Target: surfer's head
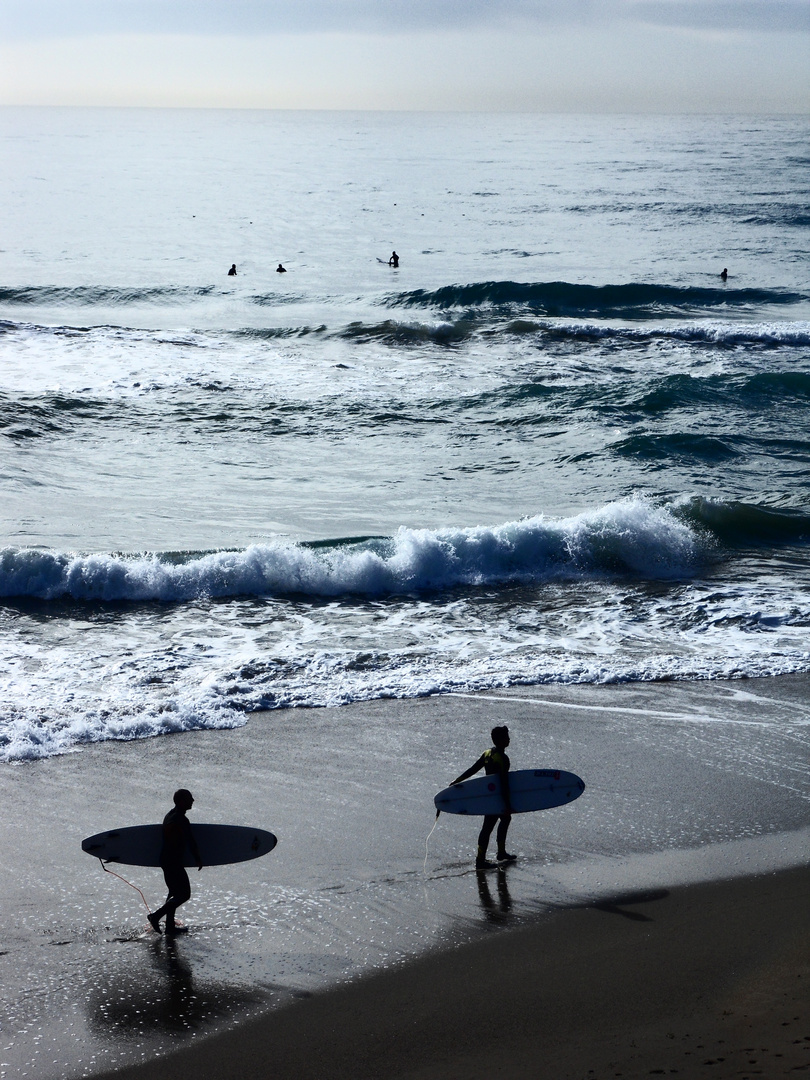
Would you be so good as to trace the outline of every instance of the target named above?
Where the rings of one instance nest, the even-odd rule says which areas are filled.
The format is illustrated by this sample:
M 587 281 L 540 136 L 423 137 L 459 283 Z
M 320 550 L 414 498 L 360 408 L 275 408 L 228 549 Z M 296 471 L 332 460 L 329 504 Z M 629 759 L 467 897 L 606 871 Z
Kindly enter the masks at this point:
M 504 725 L 494 727 L 491 732 L 491 738 L 494 746 L 500 749 L 503 749 L 509 745 L 510 740 L 508 727 Z
M 174 793 L 173 800 L 175 805 L 179 808 L 185 810 L 189 810 L 193 804 L 194 800 L 191 792 L 187 789 L 179 789 Z

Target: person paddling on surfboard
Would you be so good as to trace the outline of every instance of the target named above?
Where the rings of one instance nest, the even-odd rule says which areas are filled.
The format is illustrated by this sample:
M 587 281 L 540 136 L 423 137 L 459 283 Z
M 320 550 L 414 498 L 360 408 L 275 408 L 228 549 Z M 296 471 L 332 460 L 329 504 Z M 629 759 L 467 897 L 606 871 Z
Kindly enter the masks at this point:
M 165 931 L 168 936 L 185 931 L 175 925 L 175 915 L 177 908 L 188 900 L 191 894 L 190 883 L 184 865 L 186 847 L 188 846 L 201 871 L 203 863 L 186 814 L 195 801 L 188 789 L 178 789 L 173 796 L 174 806 L 164 818 L 162 827 L 163 833 L 163 844 L 160 861 L 168 891 L 167 899 L 162 907 L 148 915 L 148 920 L 156 932 L 161 933 L 160 921 L 165 915 Z
M 506 807 L 506 813 L 501 815 L 485 815 L 479 836 L 476 859 L 476 869 L 485 869 L 494 868 L 497 864 L 487 860 L 486 855 L 488 843 L 494 827 L 498 823 L 496 838 L 497 844 L 497 861 L 502 862 L 515 861 L 516 856 L 508 853 L 505 846 L 512 813 L 510 798 L 508 772 L 511 764 L 505 751 L 510 742 L 508 726 L 495 726 L 491 732 L 493 746 L 482 754 L 474 764 L 452 782 L 450 786 L 455 786 L 483 769 L 487 775 L 499 775 L 501 779 L 501 791 Z

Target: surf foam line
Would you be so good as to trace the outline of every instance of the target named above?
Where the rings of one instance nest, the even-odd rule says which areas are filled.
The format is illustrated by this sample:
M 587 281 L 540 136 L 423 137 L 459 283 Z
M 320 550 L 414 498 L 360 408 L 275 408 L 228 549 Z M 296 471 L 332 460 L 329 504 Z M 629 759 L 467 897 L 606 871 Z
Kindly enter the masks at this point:
M 567 519 L 550 519 L 543 515 L 499 525 L 434 530 L 401 528 L 393 537 L 340 543 L 307 545 L 281 540 L 240 550 L 181 556 L 156 553 L 132 556 L 109 554 L 75 555 L 28 549 L 0 550 L 0 598 L 34 597 L 45 600 L 65 598 L 88 602 L 147 601 L 171 602 L 220 597 L 301 595 L 322 596 L 363 595 L 392 595 L 465 586 L 613 576 L 660 580 L 688 578 L 705 562 L 709 548 L 694 529 L 665 508 L 640 498 L 623 500 Z
M 642 344 L 655 341 L 668 341 L 731 347 L 745 345 L 775 348 L 780 346 L 799 347 L 810 345 L 810 321 L 798 320 L 784 322 L 734 323 L 711 320 L 704 323 L 691 323 L 679 326 L 666 326 L 645 328 L 588 323 L 535 321 L 518 320 L 506 325 L 506 331 L 518 337 L 538 333 L 557 340 L 614 341 L 630 344 Z
M 413 308 L 515 307 L 538 314 L 557 316 L 591 314 L 612 315 L 633 318 L 659 317 L 669 311 L 681 313 L 685 310 L 709 310 L 721 307 L 737 308 L 749 306 L 796 304 L 810 299 L 806 294 L 784 290 L 684 287 L 644 283 L 594 286 L 561 281 L 530 283 L 507 281 L 488 281 L 445 286 L 434 290 L 415 290 L 387 296 L 386 306 Z

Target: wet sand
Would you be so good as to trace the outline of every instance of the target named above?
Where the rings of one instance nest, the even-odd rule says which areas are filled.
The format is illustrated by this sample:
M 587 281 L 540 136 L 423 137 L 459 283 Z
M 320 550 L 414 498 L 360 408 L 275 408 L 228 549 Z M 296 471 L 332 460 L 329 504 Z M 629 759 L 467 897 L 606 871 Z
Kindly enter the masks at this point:
M 89 746 L 80 753 L 0 770 L 4 822 L 0 895 L 6 917 L 0 955 L 0 1079 L 73 1080 L 145 1063 L 160 1077 L 162 1055 L 221 1063 L 210 1075 L 343 1076 L 471 1075 L 508 1050 L 511 1074 L 541 1076 L 537 1062 L 572 1077 L 645 1075 L 659 1067 L 697 1076 L 693 1062 L 721 1056 L 711 1024 L 746 1033 L 745 1018 L 767 998 L 750 996 L 784 970 L 779 993 L 797 994 L 807 953 L 794 920 L 807 911 L 805 878 L 793 872 L 810 854 L 810 678 L 802 677 L 705 683 L 525 687 L 502 691 L 254 715 L 243 728 Z M 192 873 L 192 899 L 181 914 L 192 932 L 173 944 L 150 933 L 140 896 L 79 850 L 82 837 L 105 828 L 160 820 L 177 785 L 191 788 L 196 798 L 192 819 L 267 827 L 279 835 L 278 849 L 262 860 Z M 494 720 L 510 724 L 512 767 L 551 765 L 579 773 L 588 785 L 581 799 L 555 811 L 515 816 L 508 843 L 520 859 L 504 873 L 477 875 L 471 867 L 477 824 L 443 814 L 425 852 L 425 838 L 434 821 L 431 796 L 480 754 Z M 789 1055 L 800 1010 L 784 998 L 787 1014 L 756 1014 L 757 1038 L 739 1043 Z M 155 908 L 164 897 L 160 871 L 129 867 L 125 873 Z M 664 1049 L 683 1056 L 658 1059 L 657 1023 L 670 1022 Z M 648 1055 L 634 1075 L 631 1040 Z M 599 1064 L 603 1050 L 619 1063 L 612 1073 Z M 575 1045 L 595 1058 L 571 1058 Z
M 302 1001 L 174 1055 L 115 1074 L 118 1080 L 174 1080 L 178 1077 L 298 1080 L 432 1080 L 463 1076 L 475 1080 L 572 1080 L 680 1075 L 689 1078 L 795 1077 L 810 1071 L 810 871 L 803 869 L 755 878 L 637 894 L 547 917 L 540 924 L 470 944 Z

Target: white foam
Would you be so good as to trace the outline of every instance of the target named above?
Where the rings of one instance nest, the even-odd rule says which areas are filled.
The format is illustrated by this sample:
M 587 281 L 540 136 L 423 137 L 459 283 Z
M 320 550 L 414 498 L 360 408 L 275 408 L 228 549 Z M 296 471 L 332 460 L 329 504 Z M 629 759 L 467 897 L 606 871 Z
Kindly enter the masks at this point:
M 73 555 L 32 550 L 6 549 L 0 553 L 0 597 L 70 598 L 83 601 L 184 601 L 207 597 L 308 595 L 312 596 L 381 595 L 473 585 L 612 575 L 664 579 L 688 576 L 700 562 L 702 549 L 697 535 L 668 511 L 640 497 L 613 503 L 598 510 L 563 519 L 549 519 L 543 515 L 496 526 L 433 530 L 401 528 L 389 541 L 314 549 L 284 540 L 189 558 L 179 563 L 157 555 L 123 556 L 108 554 Z
M 613 338 L 641 342 L 653 339 L 669 339 L 677 341 L 726 345 L 749 344 L 800 346 L 810 345 L 810 321 L 800 320 L 782 322 L 772 321 L 752 323 L 734 322 L 708 319 L 697 322 L 673 323 L 638 326 L 601 321 L 595 322 L 576 320 L 546 320 L 536 320 L 535 325 L 551 333 L 563 331 L 574 337 L 609 339 Z

